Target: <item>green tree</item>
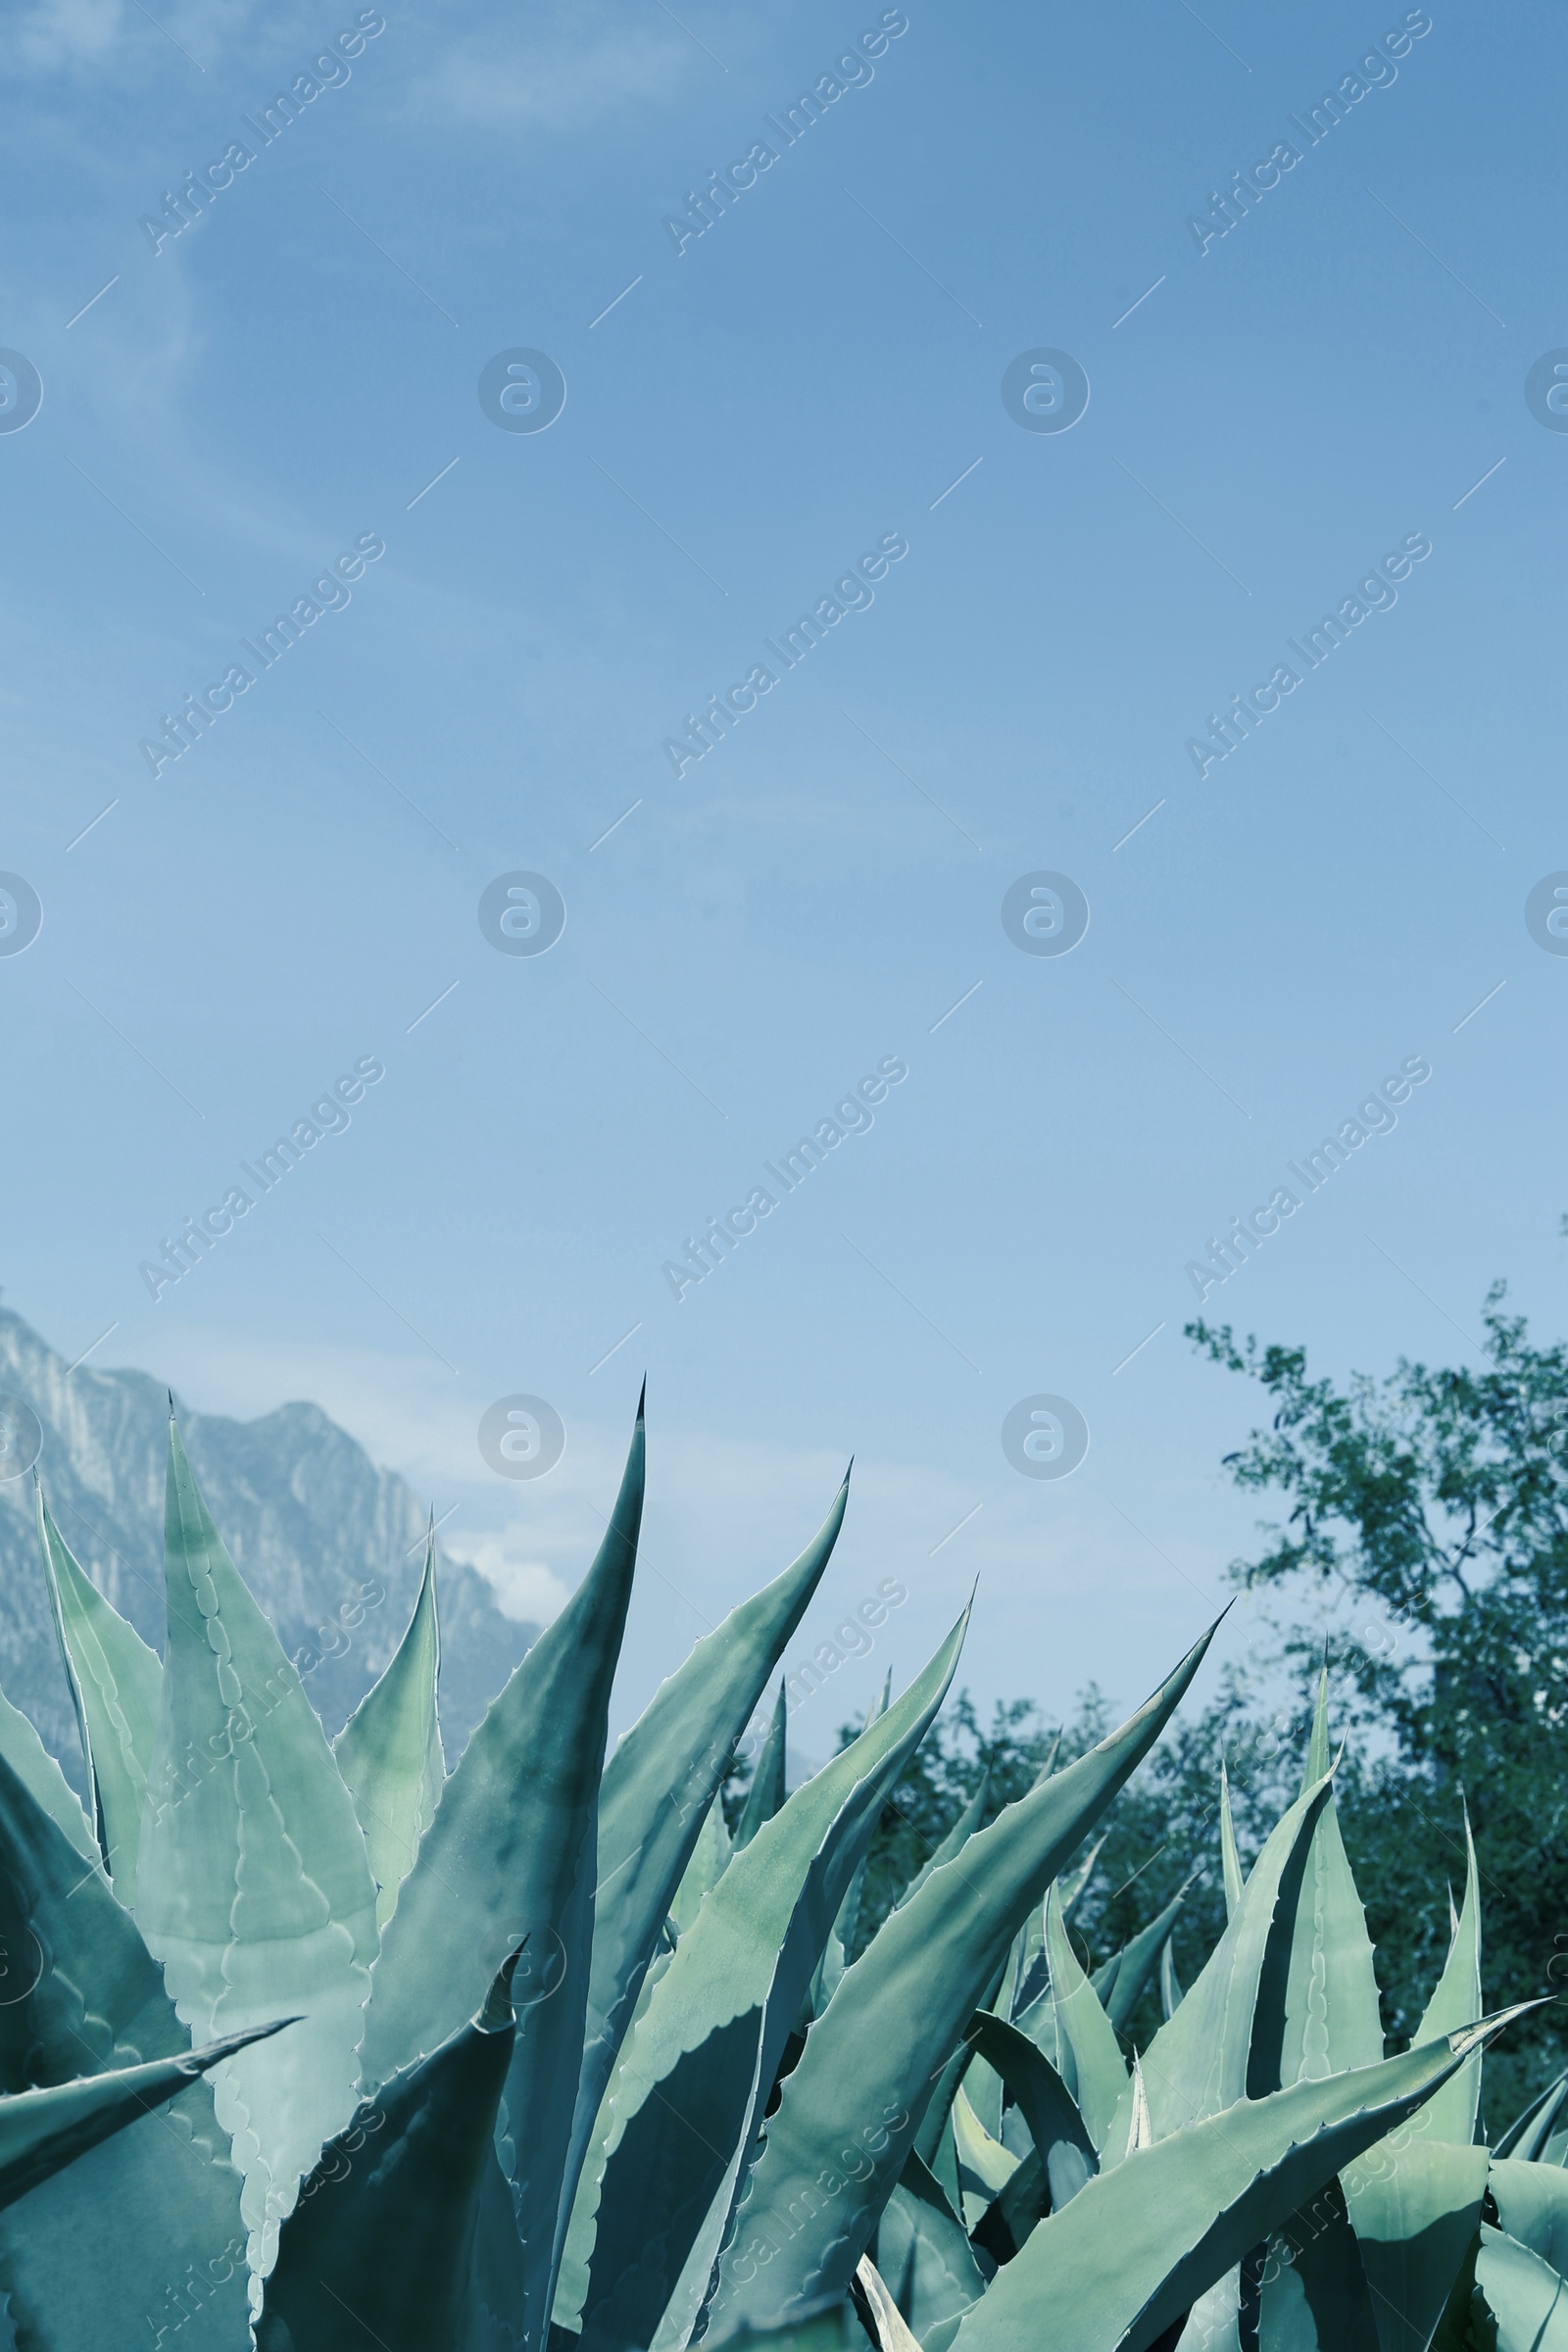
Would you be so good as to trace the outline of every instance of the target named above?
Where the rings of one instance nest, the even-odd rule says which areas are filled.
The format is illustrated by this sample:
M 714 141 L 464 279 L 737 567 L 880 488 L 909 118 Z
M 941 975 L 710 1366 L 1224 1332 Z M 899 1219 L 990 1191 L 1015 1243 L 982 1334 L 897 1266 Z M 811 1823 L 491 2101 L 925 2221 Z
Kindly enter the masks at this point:
M 1481 1872 L 1488 1995 L 1493 2005 L 1556 1992 L 1556 1965 L 1568 1972 L 1568 1348 L 1532 1345 L 1524 1318 L 1505 1312 L 1500 1283 L 1487 1295 L 1478 1367 L 1432 1367 L 1402 1358 L 1387 1378 L 1309 1379 L 1305 1349 L 1236 1342 L 1230 1329 L 1192 1324 L 1188 1335 L 1218 1364 L 1256 1380 L 1272 1403 L 1272 1419 L 1227 1461 L 1241 1488 L 1282 1493 L 1290 1510 L 1258 1557 L 1236 1566 L 1240 1583 L 1273 1591 L 1287 1615 L 1280 1655 L 1303 1681 L 1315 1670 L 1325 1613 L 1339 1630 L 1330 1651 L 1342 1718 L 1356 1730 L 1338 1802 L 1376 1941 L 1389 2032 L 1402 2037 L 1413 2029 L 1446 1941 L 1446 1883 L 1463 1877 L 1462 1801 L 1469 1807 Z M 1568 2019 L 1553 2005 L 1514 2031 L 1493 2064 L 1493 2080 L 1512 2090 L 1568 2062 Z

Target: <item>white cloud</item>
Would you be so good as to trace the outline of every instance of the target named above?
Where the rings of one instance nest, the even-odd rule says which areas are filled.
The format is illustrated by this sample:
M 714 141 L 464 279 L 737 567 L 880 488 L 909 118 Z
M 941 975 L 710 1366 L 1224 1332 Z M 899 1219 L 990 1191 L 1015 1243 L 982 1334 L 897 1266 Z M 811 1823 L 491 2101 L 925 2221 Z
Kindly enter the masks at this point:
M 474 1541 L 447 1544 L 451 1556 L 473 1567 L 489 1581 L 504 1614 L 517 1622 L 550 1623 L 569 1599 L 571 1587 L 546 1562 L 531 1555 L 537 1540 L 534 1530 L 514 1520 L 498 1534 L 485 1535 Z

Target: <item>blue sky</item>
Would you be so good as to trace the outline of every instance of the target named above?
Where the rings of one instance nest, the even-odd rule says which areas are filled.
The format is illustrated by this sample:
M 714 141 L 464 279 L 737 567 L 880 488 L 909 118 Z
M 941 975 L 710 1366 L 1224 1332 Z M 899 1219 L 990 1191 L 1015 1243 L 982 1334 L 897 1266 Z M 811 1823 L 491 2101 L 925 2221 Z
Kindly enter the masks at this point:
M 5 1295 L 66 1353 L 154 1369 L 197 1405 L 248 1414 L 311 1395 L 417 1484 L 519 1611 L 546 1606 L 580 1574 L 647 1367 L 653 1469 L 646 1576 L 620 1703 L 631 1708 L 711 1619 L 806 1540 L 853 1449 L 858 1483 L 822 1623 L 895 1574 L 911 1595 L 799 1736 L 819 1754 L 885 1666 L 908 1676 L 981 1579 L 966 1679 L 1060 1708 L 1090 1676 L 1131 1701 L 1210 1615 L 1254 1516 L 1220 1469 L 1253 1416 L 1249 1391 L 1192 1354 L 1193 1261 L 1410 1060 L 1431 1072 L 1204 1303 L 1334 1371 L 1470 1351 L 1493 1276 L 1548 1331 L 1562 1325 L 1560 1058 L 1568 966 L 1526 930 L 1527 893 L 1568 862 L 1562 783 L 1562 496 L 1568 442 L 1526 406 L 1529 368 L 1568 340 L 1560 251 L 1562 18 L 1329 5 L 1293 20 L 1231 0 L 1151 0 L 1105 12 L 799 6 L 779 18 L 704 0 L 443 12 L 64 1 L 9 15 L 1 340 L 42 377 L 38 415 L 0 441 L 6 534 L 5 812 L 0 859 L 41 902 L 39 936 L 0 967 L 11 1108 Z M 385 1074 L 156 1302 L 140 1268 L 361 1061 Z M 700 1284 L 662 1272 L 886 1061 L 907 1071 Z M 1007 1411 L 1041 1393 L 1068 1398 L 1090 1430 L 1088 1458 L 1062 1481 L 1018 1476 L 1000 1441 Z M 560 1413 L 566 1452 L 546 1479 L 499 1479 L 477 1450 L 480 1415 L 520 1393 Z M 1022 954 L 1001 921 L 1006 890 L 1038 871 L 1068 875 L 1091 914 L 1069 955 Z M 516 349 L 547 354 L 567 389 L 548 430 L 500 431 L 477 396 L 486 364 Z M 514 872 L 545 875 L 566 911 L 547 954 L 499 954 L 478 925 L 480 894 Z M 1069 431 L 1022 430 L 1001 392 L 1010 363 L 1040 349 L 1069 353 L 1091 395 Z M 138 747 L 237 662 L 254 678 L 177 760 Z M 760 664 L 776 677 L 700 760 L 662 747 Z M 238 139 L 254 154 L 177 237 L 141 224 Z M 1299 676 L 1222 760 L 1187 747 L 1283 664 Z M 755 176 L 699 236 L 665 221 L 749 154 Z M 268 145 L 248 124 L 302 74 L 322 85 Z M 266 669 L 247 648 L 304 599 L 323 608 Z M 1341 642 L 1313 667 L 1291 645 L 1351 600 Z M 768 649 L 806 612 L 821 636 L 791 669 Z M 827 75 L 818 119 L 786 145 L 782 113 Z M 861 592 L 834 587 L 895 541 L 906 549 Z M 1310 110 L 1333 89 L 1344 117 L 1310 143 Z

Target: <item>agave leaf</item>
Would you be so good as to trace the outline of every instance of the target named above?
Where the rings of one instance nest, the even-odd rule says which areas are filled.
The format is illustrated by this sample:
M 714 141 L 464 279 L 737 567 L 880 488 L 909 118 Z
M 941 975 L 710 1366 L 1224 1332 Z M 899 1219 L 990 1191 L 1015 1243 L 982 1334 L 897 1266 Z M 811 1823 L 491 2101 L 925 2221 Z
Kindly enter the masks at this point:
M 617 1747 L 606 1767 L 601 1789 L 594 1934 L 583 2059 L 558 2219 L 558 2260 L 563 2262 L 584 2172 L 602 2170 L 603 2147 L 590 2151 L 610 2076 L 626 2033 L 663 1920 L 674 1909 L 678 1933 L 690 1926 L 701 1898 L 685 1881 L 701 1838 L 708 1859 L 697 1866 L 705 1893 L 724 1869 L 730 1850 L 718 1793 L 737 1740 L 754 1713 L 768 1678 L 815 1593 L 843 1525 L 849 1487 L 848 1472 L 822 1526 L 799 1558 L 699 1642 Z M 575 2312 L 585 2280 L 578 2261 L 565 2303 Z M 778 1772 L 784 1768 L 781 1722 Z
M 1376 2150 L 1346 2171 L 1345 2187 L 1386 2352 L 1421 2352 L 1437 2327 L 1475 2232 L 1487 2180 L 1486 2151 L 1475 2140 L 1482 2060 L 1480 2048 L 1434 2097 L 1405 2146 Z M 1412 2046 L 1433 2042 L 1480 2009 L 1480 1915 L 1477 1871 L 1466 1819 L 1468 1875 L 1465 1898 L 1446 1964 Z
M 101 1858 L 99 1847 L 80 1801 L 48 1752 L 30 1721 L 0 1692 L 0 1759 L 18 1776 L 40 1807 L 52 1818 L 82 1859 L 97 1864 Z
M 1108 1838 L 1103 1835 L 1095 1840 L 1088 1854 L 1076 1869 L 1065 1876 L 1061 1886 L 1061 1897 L 1064 1922 L 1071 1929 L 1086 1897 L 1095 1870 Z
M 1481 2006 L 1481 1915 L 1478 1872 L 1467 1808 L 1464 1817 L 1467 1869 L 1465 1894 L 1445 1966 L 1414 2037 L 1417 2044 L 1455 2030 L 1464 2019 L 1479 2014 Z M 1470 2066 L 1454 2079 L 1434 2103 L 1425 2135 L 1466 2145 L 1476 2141 L 1482 2079 L 1482 2054 L 1479 2050 Z
M 1259 2280 L 1258 2338 L 1266 2352 L 1380 2352 L 1373 2299 L 1338 2179 L 1330 2180 L 1291 2216 L 1270 2241 Z
M 1146 2352 L 1230 2269 L 1310 2199 L 1341 2167 L 1409 2116 L 1461 2062 L 1478 2036 L 1498 2031 L 1510 2014 L 1393 2060 L 1238 2103 L 1142 2150 L 1094 2180 L 1066 2208 L 1045 2220 L 959 2328 L 957 2352 L 1036 2352 L 1044 2340 L 1056 2352 Z
M 1298 1793 L 1302 1793 L 1317 1781 L 1329 1774 L 1333 1761 L 1330 1740 L 1328 1719 L 1328 1672 L 1326 1656 L 1320 1672 L 1311 1730 Z
M 725 1825 L 721 1800 L 715 1795 L 709 1808 L 690 1858 L 670 1905 L 669 1922 L 677 1936 L 685 1934 L 692 1925 L 706 1895 L 717 1882 L 733 1853 L 732 1841 Z
M 1331 1787 L 1324 1779 L 1296 1800 L 1264 1844 L 1223 1936 L 1172 2018 L 1160 2028 L 1142 2057 L 1152 2123 L 1156 2140 L 1233 2105 L 1246 2094 L 1276 2086 L 1295 1907 L 1309 1843 Z M 1102 2145 L 1102 2161 L 1112 2166 L 1126 2145 L 1132 2119 L 1133 2092 L 1129 2083 Z M 1254 2046 L 1261 2051 L 1265 2079 L 1259 2082 L 1254 2072 Z
M 582 2351 L 649 2341 L 679 2286 L 688 2300 L 682 2324 L 692 2321 L 708 2276 L 685 2275 L 707 2212 L 718 2208 L 707 2259 L 710 2265 L 780 2055 L 850 1879 L 875 1824 L 886 1790 L 923 1737 L 952 1681 L 967 1621 L 967 1612 L 922 1674 L 890 1709 L 800 1789 L 730 1864 L 678 1946 L 632 2042 L 598 2181 L 586 2174 L 571 2235 L 577 2259 L 587 2263 L 590 2283 L 582 2308 Z M 755 2082 L 747 2052 L 758 2052 Z
M 1256 2048 L 1251 2093 L 1374 2063 L 1385 2054 L 1372 1944 L 1341 1835 L 1332 1793 L 1319 1813 L 1305 1851 L 1288 1953 L 1283 2013 L 1278 2018 L 1278 2044 Z M 1479 1984 L 1474 2002 L 1450 2022 L 1456 2026 L 1480 2012 Z M 1432 2119 L 1453 2091 L 1450 2083 L 1427 2111 Z
M 1105 1990 L 1096 1986 L 1112 2027 L 1119 2033 L 1125 2032 L 1141 1995 L 1168 1944 L 1169 1936 L 1184 1905 L 1188 1889 L 1185 1886 L 1147 1927 L 1117 1953 L 1115 1970 Z
M 1161 1950 L 1159 1962 L 1159 1986 L 1162 2016 L 1167 2021 L 1173 2016 L 1184 1995 L 1175 1969 L 1172 1941 L 1168 1937 Z
M 1219 1819 L 1224 1890 L 1228 1920 L 1234 1916 L 1240 1902 L 1245 1883 L 1235 1837 L 1227 1770 L 1222 1759 L 1220 1782 Z
M 1399 2141 L 1375 2150 L 1345 2170 L 1344 2184 L 1385 2352 L 1423 2352 L 1439 2323 L 1477 2228 L 1488 2178 L 1488 2150 L 1425 2137 L 1423 2116 Z
M 762 1825 L 781 1809 L 786 1797 L 786 1753 L 787 1708 L 785 1685 L 781 1679 L 774 1710 L 734 1836 L 735 1850 L 745 1847 Z
M 258 2352 L 342 2352 L 347 2339 L 380 2344 L 386 2352 L 441 2352 L 460 2345 L 470 2293 L 470 2266 L 497 2113 L 516 2034 L 512 1992 L 516 1953 L 505 1960 L 476 2015 L 428 2057 L 387 2082 L 323 2151 L 283 2230 L 257 2330 Z
M 513 1992 L 521 2023 L 514 2038 L 498 2132 L 498 2151 L 514 2189 L 517 2226 L 526 2250 L 528 2299 L 520 2322 L 529 2340 L 544 2340 L 558 2261 L 558 2217 L 571 2201 L 570 2165 L 587 2018 L 599 1861 L 599 1797 L 610 1695 L 630 1598 L 644 1493 L 646 1425 L 640 1401 L 625 1470 L 606 1536 L 582 1585 L 518 1665 L 443 1786 L 436 1811 L 392 1915 L 376 1969 L 364 2059 L 367 2083 L 374 2087 L 460 2028 L 477 2007 L 492 1971 L 509 1951 L 528 1942 Z M 660 1887 L 648 1934 L 649 1952 L 673 1889 L 674 1878 Z
M 868 1858 L 868 1847 L 861 1852 L 831 1932 L 811 1987 L 810 2004 L 813 2017 L 822 2013 L 842 1978 L 858 1930 L 862 1893 Z M 867 1711 L 863 1728 L 867 1728 L 887 1712 L 892 1700 L 892 1668 L 888 1669 L 880 1694 Z
M 998 2267 L 1011 2259 L 1052 2206 L 1049 2180 L 1038 2151 L 1030 2148 L 1020 2154 L 1016 2169 L 977 2221 L 972 2231 L 972 2245 Z
M 1488 2185 L 1503 2230 L 1561 2274 L 1568 2275 L 1568 2175 L 1558 2168 L 1515 2158 L 1492 2158 Z
M 795 1562 L 696 1644 L 609 1760 L 601 1788 L 596 1913 L 584 2052 L 558 2223 L 560 2245 L 555 2319 L 575 2328 L 585 2292 L 595 2208 L 611 2124 L 606 2095 L 666 1914 L 681 1937 L 692 1930 L 704 1899 L 723 1875 L 735 1850 L 725 1825 L 719 1790 L 739 1735 L 753 1714 L 768 1677 L 815 1593 L 840 1532 L 848 1499 L 848 1473 L 822 1527 Z
M 925 2352 L 944 2352 L 963 2313 L 981 2298 L 986 2279 L 963 2229 L 933 2174 L 912 2151 L 883 2213 L 878 2231 L 878 2264 L 892 2287 L 902 2313 Z
M 31 2191 L 15 2215 L 0 2213 L 0 2278 L 21 2352 L 75 2352 L 122 2340 L 125 2310 L 148 2315 L 151 2328 L 188 2322 L 181 2352 L 242 2352 L 248 2338 L 246 2234 L 239 2208 L 240 2181 L 215 2119 L 212 2088 L 204 2080 L 181 2091 L 152 2131 L 115 2136 Z M 0 1758 L 0 1944 L 8 1973 L 0 2001 L 0 2090 L 19 2092 L 186 2054 L 188 2043 L 156 1965 L 94 1857 L 86 1860 L 16 1773 Z M 83 2262 L 82 2244 L 92 2243 L 96 2259 Z
M 1568 2283 L 1551 2266 L 1504 2232 L 1483 2225 L 1480 2233 L 1481 2244 L 1476 2266 L 1476 2278 L 1495 2328 L 1496 2352 L 1568 2352 Z
M 908 1902 L 934 1870 L 952 1860 L 983 1822 L 989 1789 L 989 1772 L 983 1772 L 978 1785 L 948 1832 L 905 1888 L 899 1899 L 899 1907 Z
M 136 1856 L 162 1675 L 161 1661 L 83 1572 L 60 1535 L 37 1485 L 35 1498 L 39 1539 L 56 1628 L 73 1694 L 93 1800 L 98 1842 L 119 1895 L 129 1906 L 133 1893 Z
M 1059 2038 L 1071 2052 L 1075 2099 L 1097 2149 L 1102 2151 L 1121 2098 L 1129 2088 L 1129 2078 L 1113 2028 L 1074 1952 L 1062 1917 L 1059 1896 L 1054 1886 L 1047 1895 L 1046 1945 Z
M 975 2044 L 1001 2076 L 1023 2116 L 1035 2148 L 1045 2168 L 1053 2211 L 1067 2203 L 1098 2170 L 1099 2156 L 1079 2109 L 1057 2072 L 1025 2033 L 998 2018 L 982 2012 L 973 2021 L 971 2032 Z
M 435 1580 L 435 1551 L 432 1525 L 418 1595 L 405 1635 L 381 1677 L 360 1703 L 334 1742 L 333 1755 L 365 1836 L 370 1870 L 377 1886 L 376 1914 L 383 1932 L 434 1813 L 446 1773 L 438 1718 L 439 1631 Z
M 166 1507 L 167 1649 L 136 1872 L 136 1918 L 183 2022 L 204 2039 L 295 2012 L 302 2021 L 288 2036 L 230 2059 L 215 2082 L 218 2118 L 233 2135 L 254 2272 L 270 2269 L 278 2226 L 323 2142 L 354 2111 L 364 2005 L 376 1944 L 375 1897 L 359 1822 L 299 1678 L 228 1557 L 196 1488 L 177 1429 L 171 1419 Z
M 852 2279 L 852 2295 L 858 2315 L 877 2352 L 922 2352 L 922 2347 L 906 2323 L 897 2303 L 870 2258 L 863 2255 Z
M 971 2231 L 987 2205 L 1000 2193 L 1018 2167 L 1019 2160 L 985 2129 L 960 2085 L 956 2095 L 951 2115 L 957 2157 L 959 2185 L 964 2199 L 964 2222 Z
M 865 1954 L 850 1969 L 783 2090 L 723 2267 L 710 2331 L 715 2343 L 744 2326 L 787 2318 L 844 2290 L 909 2150 L 934 2082 L 1025 1915 L 1155 1740 L 1196 1672 L 1211 1635 L 1206 1634 L 1143 1708 L 1095 1749 L 1010 1806 L 887 1921 Z M 860 2118 L 860 2132 L 882 2137 L 861 2177 L 845 2177 L 843 2118 Z M 792 2209 L 818 2216 L 804 2230 L 788 2219 Z
M 0 1991 L 0 2092 L 12 2093 L 181 2053 L 189 2042 L 166 1994 L 161 1973 L 128 1916 L 114 1897 L 97 1857 L 83 1857 L 11 1766 L 0 1756 L 0 1946 L 5 1970 Z
M 280 2030 L 280 2023 L 228 2036 L 199 2050 L 0 2098 L 0 2207 L 10 2206 L 106 2139 L 150 2115 L 217 2064 L 251 2043 Z
M 1541 2161 L 1550 2139 L 1557 2131 L 1564 2108 L 1568 2106 L 1568 2071 L 1553 2080 L 1524 2111 L 1498 2139 L 1494 2150 L 1494 2158 L 1516 2158 L 1526 2161 Z

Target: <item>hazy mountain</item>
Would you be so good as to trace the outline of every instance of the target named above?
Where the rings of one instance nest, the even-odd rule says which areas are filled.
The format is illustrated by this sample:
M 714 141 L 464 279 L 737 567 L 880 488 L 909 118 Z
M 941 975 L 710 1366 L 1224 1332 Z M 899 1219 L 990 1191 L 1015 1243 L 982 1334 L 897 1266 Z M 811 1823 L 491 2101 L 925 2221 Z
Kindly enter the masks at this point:
M 180 1427 L 197 1480 L 231 1557 L 273 1623 L 328 1731 L 334 1731 L 383 1668 L 408 1623 L 422 1562 L 425 1507 L 401 1477 L 376 1467 L 359 1444 L 315 1405 L 296 1401 L 248 1423 L 194 1412 L 176 1398 Z M 142 1372 L 71 1369 L 26 1322 L 0 1306 L 0 1391 L 23 1397 L 43 1425 L 38 1470 L 49 1505 L 68 1544 L 117 1608 L 161 1652 L 165 1612 L 162 1552 L 168 1400 L 164 1388 Z M 38 1553 L 31 1477 L 0 1479 L 0 1688 L 32 1717 L 49 1747 L 79 1782 L 79 1746 Z M 538 1630 L 504 1617 L 486 1582 L 471 1566 L 440 1560 L 441 1719 L 449 1764 Z M 338 1613 L 365 1613 L 351 1631 Z

